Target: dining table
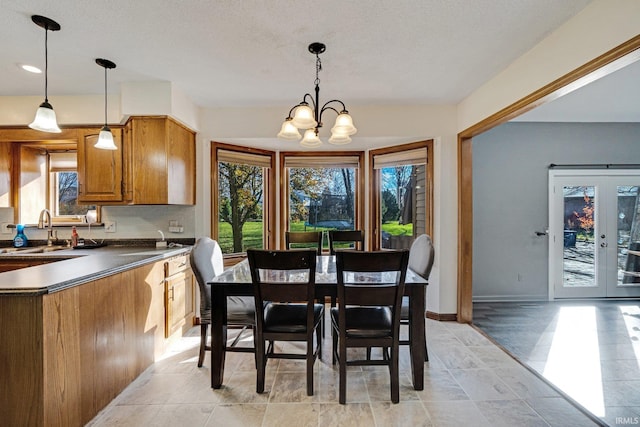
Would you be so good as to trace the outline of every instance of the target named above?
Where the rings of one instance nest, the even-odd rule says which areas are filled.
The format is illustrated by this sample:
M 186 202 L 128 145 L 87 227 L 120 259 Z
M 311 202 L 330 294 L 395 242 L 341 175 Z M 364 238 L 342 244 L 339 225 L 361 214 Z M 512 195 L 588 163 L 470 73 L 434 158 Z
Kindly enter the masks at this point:
M 212 304 L 211 333 L 211 387 L 217 390 L 222 386 L 223 382 L 227 336 L 227 296 L 254 296 L 254 291 L 248 261 L 244 259 L 210 281 Z M 407 268 L 404 293 L 409 300 L 409 341 L 412 378 L 413 385 L 415 390 L 424 390 L 424 364 L 426 347 L 425 338 L 425 297 L 428 280 Z M 315 280 L 316 298 L 324 301 L 326 297 L 337 298 L 337 277 L 335 255 L 322 255 L 317 257 Z M 385 281 L 384 273 L 378 273 L 377 279 L 375 274 L 366 280 Z

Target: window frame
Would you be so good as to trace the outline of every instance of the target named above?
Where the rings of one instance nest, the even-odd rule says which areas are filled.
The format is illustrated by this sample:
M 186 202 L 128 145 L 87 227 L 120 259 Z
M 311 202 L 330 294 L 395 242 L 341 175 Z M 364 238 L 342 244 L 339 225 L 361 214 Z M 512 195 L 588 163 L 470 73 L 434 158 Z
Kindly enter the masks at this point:
M 374 169 L 374 157 L 380 155 L 395 154 L 412 150 L 426 148 L 426 156 L 425 160 L 426 174 L 426 192 L 425 229 L 426 233 L 433 239 L 433 179 L 434 175 L 433 148 L 433 139 L 371 150 L 370 149 L 368 159 L 370 185 L 369 210 L 370 225 L 366 238 L 369 243 L 372 250 L 381 250 L 381 234 L 380 230 L 381 222 L 381 169 Z
M 76 173 L 76 179 L 79 185 L 79 180 L 77 162 L 77 150 L 54 150 L 47 150 L 47 169 L 48 173 L 47 180 L 47 209 L 51 212 L 52 222 L 60 224 L 81 224 L 85 222 L 82 217 L 84 215 L 59 215 L 59 196 L 58 192 L 59 188 L 59 173 Z M 60 166 L 54 167 L 51 156 L 61 152 L 66 153 L 71 153 L 75 154 L 75 167 L 71 166 Z M 80 206 L 87 206 L 87 210 L 95 209 L 97 217 L 96 219 L 99 223 L 99 207 L 94 204 Z M 76 193 L 76 205 L 78 201 L 78 193 Z
M 318 167 L 318 165 L 313 163 L 313 158 L 324 157 L 331 157 L 336 159 L 336 163 L 340 164 L 340 158 L 353 157 L 358 157 L 358 167 L 356 168 L 355 175 L 356 182 L 354 187 L 355 191 L 354 229 L 364 229 L 364 173 L 365 169 L 364 162 L 364 151 L 324 151 L 300 152 L 286 151 L 279 153 L 280 198 L 280 230 L 279 247 L 284 248 L 286 244 L 285 241 L 285 231 L 289 229 L 289 177 L 288 168 L 285 166 L 288 158 L 297 158 L 296 160 L 303 163 L 305 159 L 309 159 L 308 168 Z M 369 242 L 365 242 L 367 246 Z
M 210 174 L 211 188 L 211 216 L 210 220 L 211 230 L 211 239 L 218 240 L 219 229 L 218 223 L 219 201 L 219 178 L 218 153 L 221 149 L 226 152 L 238 153 L 240 158 L 243 154 L 251 154 L 269 157 L 270 166 L 265 173 L 263 177 L 263 185 L 264 189 L 263 200 L 263 244 L 265 249 L 274 249 L 276 240 L 275 235 L 275 220 L 276 216 L 275 205 L 275 152 L 261 149 L 211 141 L 211 170 Z M 235 258 L 243 258 L 245 255 L 244 251 L 239 253 L 223 254 L 224 260 Z

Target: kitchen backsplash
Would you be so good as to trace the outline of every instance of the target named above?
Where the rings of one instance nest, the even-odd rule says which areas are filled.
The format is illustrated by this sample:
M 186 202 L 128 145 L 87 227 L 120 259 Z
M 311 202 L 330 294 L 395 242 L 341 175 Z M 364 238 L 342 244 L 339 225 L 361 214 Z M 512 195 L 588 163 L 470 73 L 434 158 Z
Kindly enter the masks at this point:
M 102 208 L 102 222 L 107 223 L 111 222 L 115 223 L 115 232 L 106 232 L 104 226 L 98 226 L 89 228 L 85 225 L 78 227 L 79 236 L 85 238 L 114 240 L 118 239 L 160 239 L 161 235 L 158 230 L 162 231 L 166 240 L 195 238 L 195 206 L 157 205 L 152 206 L 110 206 Z M 26 231 L 27 237 L 34 240 L 46 240 L 46 230 L 28 227 Z M 13 208 L 0 208 L 0 224 L 13 223 Z M 58 239 L 69 239 L 71 234 L 71 227 L 54 227 L 58 232 Z M 15 235 L 15 229 L 11 229 L 9 233 L 4 232 L 0 233 L 0 240 L 12 240 Z M 182 228 L 182 232 L 169 232 L 170 221 L 175 221 L 178 229 Z

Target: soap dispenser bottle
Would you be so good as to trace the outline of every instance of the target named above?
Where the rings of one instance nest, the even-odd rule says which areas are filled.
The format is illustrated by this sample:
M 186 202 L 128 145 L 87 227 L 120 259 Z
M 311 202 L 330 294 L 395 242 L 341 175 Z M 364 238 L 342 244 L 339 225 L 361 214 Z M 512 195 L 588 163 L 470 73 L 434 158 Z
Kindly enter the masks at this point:
M 14 247 L 18 248 L 27 247 L 28 245 L 28 240 L 25 234 L 24 233 L 24 225 L 19 223 L 16 227 L 17 232 L 15 238 L 14 236 L 13 243 Z

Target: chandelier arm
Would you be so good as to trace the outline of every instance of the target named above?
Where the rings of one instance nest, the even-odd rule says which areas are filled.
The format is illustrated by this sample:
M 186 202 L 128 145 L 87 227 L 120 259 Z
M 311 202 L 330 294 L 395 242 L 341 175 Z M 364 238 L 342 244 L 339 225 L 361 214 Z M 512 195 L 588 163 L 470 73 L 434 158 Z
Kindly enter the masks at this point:
M 340 111 L 346 111 L 346 107 L 344 103 L 341 101 L 336 99 L 328 101 L 324 104 L 321 110 L 324 110 L 329 108 L 333 109 L 332 107 L 327 107 L 332 103 L 338 103 L 342 106 L 342 110 Z M 338 112 L 335 108 L 334 111 Z

